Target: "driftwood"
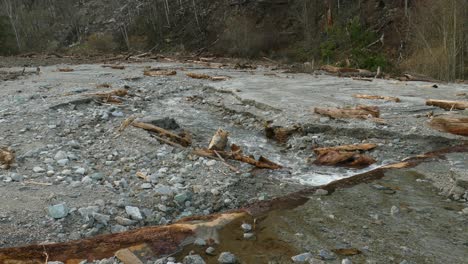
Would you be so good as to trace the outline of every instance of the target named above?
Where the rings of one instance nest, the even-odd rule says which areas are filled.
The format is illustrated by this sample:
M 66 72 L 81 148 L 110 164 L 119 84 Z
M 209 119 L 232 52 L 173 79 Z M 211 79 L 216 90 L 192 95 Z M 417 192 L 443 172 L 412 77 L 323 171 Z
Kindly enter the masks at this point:
M 145 76 L 157 77 L 158 76 L 170 76 L 175 75 L 178 73 L 174 70 L 167 70 L 155 69 L 151 69 L 149 70 L 145 70 L 144 73 Z
M 231 151 L 220 151 L 205 149 L 194 149 L 193 154 L 204 157 L 214 158 L 218 158 L 218 155 L 222 157 L 223 159 L 228 160 L 234 160 L 246 163 L 254 166 L 258 168 L 269 169 L 273 170 L 282 168 L 282 166 L 275 163 L 261 156 L 257 161 L 251 156 L 247 156 L 243 155 L 241 149 L 235 145 L 231 145 Z
M 320 68 L 320 70 L 325 71 L 332 74 L 335 74 L 342 77 L 375 77 L 376 73 L 363 69 L 348 68 L 342 67 L 338 67 L 330 65 L 325 65 Z
M 107 83 L 102 83 L 104 84 L 99 84 L 95 87 L 98 88 L 111 88 L 112 86 L 111 85 Z
M 210 150 L 214 150 L 223 151 L 226 147 L 227 146 L 229 133 L 228 132 L 221 129 L 218 129 L 215 134 L 212 138 L 209 144 L 208 149 Z
M 58 68 L 58 71 L 61 72 L 72 72 L 75 70 L 71 68 Z
M 15 161 L 15 154 L 13 150 L 9 147 L 1 147 L 0 150 L 0 163 L 1 167 L 0 168 L 7 169 L 9 169 L 11 166 Z
M 403 81 L 413 81 L 430 82 L 439 82 L 439 81 L 435 79 L 424 75 L 416 74 L 407 74 L 409 73 L 405 74 L 401 77 L 397 78 L 398 80 Z M 436 88 L 438 87 L 433 87 Z
M 368 143 L 365 144 L 351 145 L 347 145 L 332 147 L 315 148 L 314 151 L 317 155 L 322 155 L 327 153 L 331 151 L 345 151 L 349 152 L 360 151 L 366 151 L 371 150 L 377 147 L 378 146 L 376 144 Z
M 314 111 L 315 113 L 337 119 L 338 118 L 354 118 L 367 119 L 370 117 L 379 118 L 380 114 L 379 108 L 375 106 L 365 106 L 361 105 L 354 108 L 332 108 L 334 107 L 326 108 L 315 108 Z
M 109 91 L 110 92 L 97 93 L 85 94 L 86 96 L 90 96 L 97 97 L 107 103 L 112 103 L 121 104 L 122 102 L 123 101 L 116 97 L 123 97 L 127 95 L 128 93 L 129 92 L 125 89 L 115 89 L 117 90 Z
M 373 95 L 359 94 L 354 94 L 353 97 L 361 99 L 379 100 L 383 100 L 397 102 L 401 102 L 401 100 L 400 99 L 396 97 L 386 96 Z
M 468 101 L 456 101 L 442 100 L 438 100 L 430 99 L 426 101 L 426 105 L 431 106 L 436 106 L 442 108 L 446 110 L 452 110 L 456 109 L 459 110 L 463 110 L 468 108 Z
M 432 127 L 436 129 L 441 131 L 464 136 L 468 136 L 468 117 L 445 116 L 439 116 L 441 117 L 436 117 L 431 120 L 430 125 Z
M 130 124 L 133 126 L 139 128 L 141 128 L 148 131 L 154 132 L 164 137 L 170 138 L 171 140 L 176 142 L 184 147 L 190 146 L 192 142 L 189 134 L 187 133 L 182 134 L 184 135 L 177 135 L 171 132 L 159 127 L 155 126 L 151 124 L 140 122 L 135 122 L 135 121 Z
M 204 74 L 191 73 L 187 73 L 186 75 L 191 78 L 198 79 L 203 79 L 215 81 L 223 81 L 228 79 L 228 77 L 226 76 L 212 76 Z
M 296 133 L 301 133 L 302 131 L 302 127 L 297 125 L 291 127 L 271 126 L 269 125 L 265 127 L 265 136 L 270 139 L 273 139 L 279 143 L 283 144 L 287 142 L 290 136 Z
M 372 157 L 363 154 L 344 151 L 330 151 L 318 156 L 314 163 L 314 164 L 328 166 L 341 166 L 355 168 L 363 168 L 368 166 L 376 162 Z

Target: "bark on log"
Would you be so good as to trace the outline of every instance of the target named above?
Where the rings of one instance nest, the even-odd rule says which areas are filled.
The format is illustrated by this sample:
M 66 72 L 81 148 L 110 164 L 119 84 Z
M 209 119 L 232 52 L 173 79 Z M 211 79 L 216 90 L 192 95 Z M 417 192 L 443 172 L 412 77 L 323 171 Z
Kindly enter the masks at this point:
M 379 118 L 380 114 L 379 108 L 375 106 L 358 106 L 355 108 L 332 108 L 334 107 L 328 108 L 320 108 L 318 107 L 314 109 L 315 113 L 327 116 L 335 119 L 340 118 L 353 118 L 368 119 L 370 116 L 375 118 Z
M 177 73 L 176 71 L 172 70 L 146 70 L 145 72 L 144 70 L 144 75 L 147 76 L 153 77 L 162 76 L 169 76 L 176 75 Z
M 376 162 L 371 156 L 365 155 L 357 153 L 342 151 L 330 151 L 318 156 L 314 163 L 314 164 L 328 166 L 341 166 L 355 168 L 364 168 Z
M 440 131 L 446 132 L 458 135 L 467 136 L 468 136 L 468 117 L 445 116 L 440 116 L 442 117 L 436 117 L 431 120 L 430 125 L 432 127 Z
M 185 147 L 186 147 L 192 144 L 191 139 L 188 133 L 184 135 L 180 136 L 173 133 L 162 128 L 155 126 L 151 124 L 140 122 L 134 122 L 133 121 L 132 126 L 139 128 L 141 128 L 145 130 L 157 133 L 164 137 L 167 137 Z
M 458 101 L 440 100 L 430 99 L 426 101 L 426 105 L 431 106 L 436 106 L 442 108 L 446 110 L 451 110 L 455 109 L 459 110 L 463 110 L 468 108 L 468 101 Z
M 331 151 L 345 151 L 349 152 L 360 151 L 366 151 L 371 150 L 377 147 L 377 144 L 367 143 L 366 144 L 350 145 L 343 145 L 341 146 L 331 147 L 315 148 L 314 151 L 317 155 L 322 155 L 327 153 Z
M 359 94 L 354 94 L 353 97 L 362 99 L 379 100 L 383 100 L 397 102 L 401 102 L 401 100 L 400 99 L 396 97 L 386 96 L 373 95 Z

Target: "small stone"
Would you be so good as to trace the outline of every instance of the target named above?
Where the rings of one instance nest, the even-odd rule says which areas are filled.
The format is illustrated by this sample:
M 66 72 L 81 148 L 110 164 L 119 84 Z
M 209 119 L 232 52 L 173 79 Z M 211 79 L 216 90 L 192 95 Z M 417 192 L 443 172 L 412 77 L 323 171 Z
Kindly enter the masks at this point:
M 111 228 L 111 233 L 119 233 L 123 232 L 128 231 L 128 227 L 127 227 L 120 225 L 112 225 Z
M 183 264 L 204 264 L 206 263 L 200 255 L 188 255 L 190 256 L 186 256 L 183 260 Z
M 111 113 L 112 116 L 117 117 L 123 117 L 124 115 L 124 113 L 119 111 L 115 111 Z
M 185 192 L 178 194 L 174 196 L 174 201 L 178 202 L 176 203 L 182 204 L 187 200 L 189 199 L 189 195 Z
M 208 247 L 205 251 L 206 254 L 209 255 L 214 256 L 215 254 L 215 248 L 213 247 Z
M 23 181 L 24 177 L 21 175 L 14 173 L 12 173 L 11 176 L 10 176 L 13 181 L 19 182 Z
M 79 208 L 78 211 L 83 218 L 85 222 L 89 222 L 90 221 L 90 217 L 92 217 L 94 213 L 98 213 L 99 211 L 99 207 L 97 206 L 89 206 L 87 207 Z
M 69 159 L 67 158 L 63 159 L 61 159 L 57 161 L 57 164 L 63 167 L 64 166 L 65 166 L 69 163 Z
M 94 181 L 88 176 L 86 176 L 82 178 L 81 182 L 84 184 L 90 184 Z
M 468 215 L 468 207 L 465 208 L 461 210 L 462 214 Z
M 75 174 L 84 175 L 86 172 L 85 168 L 79 167 L 81 168 L 76 169 Z
M 323 196 L 328 195 L 328 191 L 323 189 L 319 189 L 315 191 L 314 194 L 316 196 Z
M 163 212 L 166 212 L 167 210 L 167 206 L 163 204 L 158 204 L 158 209 Z
M 125 226 L 130 226 L 136 224 L 136 222 L 130 219 L 118 216 L 118 217 L 115 218 L 116 222 L 120 225 Z
M 291 257 L 291 260 L 295 263 L 305 263 L 314 257 L 313 256 L 313 255 L 309 252 L 305 252 L 307 253 L 304 253 Z
M 206 245 L 206 241 L 205 240 L 201 238 L 197 238 L 196 240 L 195 238 L 194 244 L 198 246 L 204 246 Z
M 229 252 L 222 252 L 219 257 L 218 260 L 219 263 L 222 264 L 233 264 L 237 263 L 237 259 L 235 255 Z
M 154 192 L 155 194 L 160 195 L 166 195 L 168 196 L 173 195 L 174 192 L 173 191 L 171 187 L 164 185 L 159 185 L 159 184 L 155 187 Z
M 37 166 L 33 168 L 33 172 L 37 173 L 41 173 L 45 172 L 45 169 L 44 169 L 40 167 Z
M 211 167 L 212 166 L 216 165 L 217 161 L 215 160 L 210 160 L 206 162 L 206 165 Z
M 143 220 L 143 218 L 140 211 L 138 207 L 128 206 L 125 207 L 126 212 L 130 217 L 131 219 L 138 220 Z
M 342 264 L 352 264 L 352 261 L 351 260 L 346 258 L 347 259 L 343 259 L 341 263 Z
M 335 254 L 327 250 L 323 249 L 319 251 L 319 256 L 324 260 L 332 260 L 336 259 L 336 258 Z
M 94 173 L 89 176 L 89 177 L 94 180 L 98 181 L 103 179 L 104 177 L 105 176 L 101 173 Z
M 255 234 L 253 233 L 244 233 L 243 235 L 244 239 L 249 240 L 254 238 L 255 236 Z
M 51 206 L 48 207 L 48 209 L 49 215 L 55 219 L 59 219 L 63 218 L 67 216 L 69 211 L 67 207 L 64 203 L 63 203 Z
M 140 188 L 143 189 L 151 189 L 152 187 L 151 183 L 144 183 L 142 184 L 141 184 Z
M 250 224 L 244 223 L 241 225 L 241 227 L 244 231 L 245 232 L 250 232 L 252 230 L 252 226 Z
M 54 157 L 54 158 L 56 161 L 64 159 L 67 159 L 67 153 L 63 151 L 58 151 Z
M 390 212 L 392 216 L 398 216 L 400 212 L 400 209 L 396 206 L 392 206 Z
M 95 220 L 99 223 L 104 224 L 102 225 L 107 226 L 110 219 L 110 216 L 108 215 L 101 214 L 97 213 L 93 213 L 93 216 Z

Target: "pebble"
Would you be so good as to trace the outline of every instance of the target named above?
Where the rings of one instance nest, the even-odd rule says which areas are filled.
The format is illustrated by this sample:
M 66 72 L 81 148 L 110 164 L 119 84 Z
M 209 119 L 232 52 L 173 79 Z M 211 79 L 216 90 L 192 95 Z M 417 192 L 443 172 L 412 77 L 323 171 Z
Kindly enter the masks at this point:
M 68 157 L 67 153 L 63 151 L 59 151 L 55 154 L 54 158 L 56 161 L 64 159 L 67 159 Z
M 190 256 L 186 256 L 183 260 L 183 264 L 204 264 L 206 263 L 200 255 L 188 255 Z
M 89 184 L 93 183 L 93 180 L 88 176 L 86 176 L 82 178 L 81 182 L 84 184 Z
M 162 185 L 158 184 L 154 189 L 154 193 L 157 195 L 166 195 L 168 196 L 173 195 L 174 192 L 173 191 L 171 187 L 164 185 Z
M 215 254 L 215 250 L 217 250 L 213 247 L 208 247 L 205 251 L 206 254 L 209 255 L 214 256 Z
M 204 246 L 206 245 L 206 241 L 204 239 L 200 238 L 196 238 L 194 242 L 195 245 L 200 246 Z
M 400 209 L 396 206 L 392 206 L 390 212 L 392 216 L 398 216 L 400 212 Z
M 343 259 L 341 263 L 342 264 L 352 264 L 352 261 L 351 260 L 346 258 L 347 259 Z
M 76 174 L 83 175 L 86 173 L 86 169 L 81 167 L 79 168 L 77 168 L 75 172 Z
M 61 159 L 57 161 L 57 164 L 63 167 L 64 166 L 65 166 L 69 163 L 69 159 L 67 158 L 63 159 Z
M 250 232 L 252 230 L 252 226 L 250 224 L 244 223 L 241 225 L 241 227 L 244 231 L 245 232 Z
M 37 173 L 41 173 L 45 172 L 45 169 L 42 168 L 38 166 L 37 166 L 33 168 L 33 172 Z
M 237 259 L 235 255 L 229 252 L 222 252 L 219 257 L 218 259 L 218 263 L 223 264 L 233 264 L 237 263 Z
M 98 181 L 103 179 L 104 177 L 105 176 L 101 173 L 94 173 L 89 176 L 89 177 L 94 180 Z
M 314 194 L 314 195 L 319 196 L 323 196 L 328 195 L 328 191 L 323 189 L 319 189 L 315 191 Z
M 152 187 L 151 183 L 144 183 L 140 185 L 141 189 L 151 189 Z
M 123 117 L 124 115 L 124 113 L 119 111 L 115 111 L 111 113 L 112 116 L 117 117 Z
M 138 207 L 128 206 L 126 206 L 125 209 L 126 213 L 130 216 L 131 219 L 138 220 L 142 220 L 143 218 L 140 211 Z
M 249 240 L 254 238 L 255 236 L 255 234 L 253 233 L 244 233 L 243 235 L 244 239 L 245 239 Z
M 83 218 L 85 222 L 89 222 L 90 221 L 90 217 L 93 216 L 94 213 L 98 213 L 99 211 L 99 207 L 97 206 L 90 206 L 86 207 L 83 207 L 78 209 L 78 211 L 82 218 Z
M 96 213 L 94 213 L 92 214 L 95 220 L 99 223 L 104 224 L 102 225 L 107 226 L 110 219 L 110 217 L 111 216 L 102 214 Z
M 13 181 L 19 182 L 23 181 L 24 177 L 21 175 L 14 173 L 13 172 L 10 176 Z
M 49 215 L 55 219 L 60 219 L 66 217 L 68 214 L 69 210 L 65 204 L 63 203 L 55 205 L 51 206 L 48 207 L 48 209 Z
M 178 194 L 174 196 L 174 201 L 175 201 L 180 204 L 184 203 L 185 201 L 189 199 L 189 195 L 185 192 Z
M 307 253 L 304 253 L 291 257 L 291 260 L 295 263 L 305 263 L 314 257 L 313 256 L 313 255 L 309 252 L 305 252 Z
M 115 219 L 115 220 L 119 225 L 126 226 L 130 226 L 136 224 L 136 222 L 130 219 L 118 216 Z
M 111 228 L 111 233 L 119 233 L 123 232 L 128 231 L 128 227 L 120 225 L 112 225 Z
M 206 165 L 210 167 L 216 165 L 217 161 L 215 160 L 210 160 L 206 162 Z
M 335 254 L 327 250 L 323 249 L 319 251 L 319 256 L 324 260 L 332 260 L 336 259 L 336 258 Z

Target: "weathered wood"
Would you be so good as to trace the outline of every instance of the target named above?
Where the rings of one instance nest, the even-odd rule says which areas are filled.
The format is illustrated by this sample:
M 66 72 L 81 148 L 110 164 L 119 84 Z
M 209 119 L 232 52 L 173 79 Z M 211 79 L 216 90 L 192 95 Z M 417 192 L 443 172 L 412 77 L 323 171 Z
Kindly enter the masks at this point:
M 330 151 L 318 156 L 314 163 L 314 164 L 328 166 L 341 166 L 355 168 L 363 168 L 368 166 L 376 162 L 373 158 L 367 155 L 356 153 L 344 151 Z
M 198 79 L 211 79 L 211 76 L 204 74 L 191 73 L 187 73 L 186 75 L 191 78 Z
M 135 127 L 144 129 L 145 130 L 154 132 L 159 134 L 162 136 L 170 138 L 170 139 L 175 141 L 181 145 L 185 147 L 191 145 L 191 140 L 186 136 L 183 137 L 175 134 L 162 128 L 146 123 L 133 121 L 131 125 Z
M 446 110 L 452 110 L 456 109 L 459 110 L 463 110 L 468 108 L 468 101 L 459 101 L 441 100 L 430 99 L 426 101 L 426 105 L 431 106 L 436 106 L 442 108 Z
M 441 117 L 436 117 L 431 120 L 430 125 L 432 127 L 440 131 L 446 132 L 458 135 L 467 136 L 468 136 L 468 117 L 446 116 L 439 116 Z
M 358 106 L 355 108 L 336 108 L 332 107 L 328 108 L 322 108 L 318 107 L 314 109 L 315 113 L 337 119 L 338 118 L 353 118 L 368 119 L 370 115 L 370 117 L 379 118 L 380 114 L 379 108 L 375 106 Z
M 117 251 L 115 254 L 115 255 L 119 260 L 125 264 L 143 264 L 143 262 L 134 254 L 128 249 L 126 248 L 127 249 L 122 249 Z
M 326 152 L 335 151 L 346 151 L 350 152 L 359 151 L 366 151 L 371 150 L 377 147 L 377 144 L 367 143 L 366 144 L 348 145 L 337 146 L 333 147 L 329 147 L 315 148 L 314 151 L 317 155 L 322 155 L 328 153 Z
M 11 166 L 15 161 L 15 154 L 13 150 L 9 147 L 1 147 L 0 150 L 0 168 L 7 169 L 9 169 Z
M 373 95 L 359 94 L 354 94 L 353 97 L 361 99 L 379 100 L 383 100 L 397 102 L 401 102 L 401 100 L 400 99 L 396 97 L 386 96 Z
M 152 69 L 150 70 L 145 70 L 144 73 L 145 76 L 155 77 L 160 76 L 169 76 L 176 75 L 177 73 L 176 71 L 172 70 L 164 70 L 156 69 Z
M 72 72 L 75 70 L 71 68 L 59 68 L 58 71 L 61 72 Z

